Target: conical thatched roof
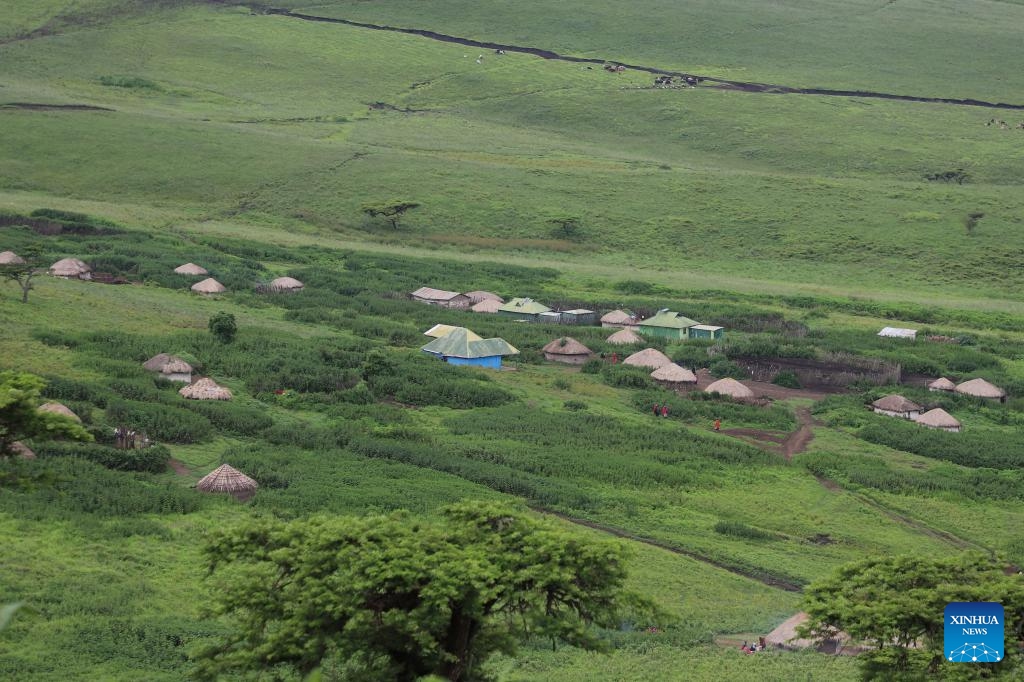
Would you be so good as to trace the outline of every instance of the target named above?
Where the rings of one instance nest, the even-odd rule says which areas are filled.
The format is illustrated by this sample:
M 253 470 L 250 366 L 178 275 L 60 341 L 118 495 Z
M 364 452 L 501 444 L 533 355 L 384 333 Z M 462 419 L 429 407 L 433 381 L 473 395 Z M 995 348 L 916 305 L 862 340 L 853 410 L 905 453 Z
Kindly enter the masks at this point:
M 207 278 L 191 286 L 191 290 L 198 293 L 205 294 L 212 294 L 221 293 L 226 291 L 226 287 L 213 278 Z
M 205 275 L 209 274 L 206 269 L 193 263 L 189 262 L 174 269 L 174 272 L 178 274 L 194 276 Z
M 12 251 L 0 252 L 0 265 L 19 265 L 24 264 L 27 262 Z
M 609 336 L 607 340 L 608 343 L 619 345 L 628 345 L 643 342 L 643 338 L 631 329 L 623 329 Z
M 233 397 L 230 390 L 217 384 L 212 380 L 208 378 L 202 378 L 189 385 L 184 387 L 179 390 L 179 394 L 188 399 L 207 400 L 229 400 Z
M 558 355 L 591 355 L 592 351 L 580 342 L 570 337 L 561 337 L 550 342 L 543 347 L 543 352 Z
M 981 378 L 977 378 L 962 383 L 956 386 L 956 392 L 976 397 L 987 398 L 1005 398 L 1006 392 L 1002 389 Z
M 603 315 L 600 319 L 600 323 L 612 325 L 618 324 L 625 325 L 632 324 L 636 321 L 634 316 L 627 312 L 622 310 L 615 310 Z
M 753 391 L 735 379 L 731 378 L 724 378 L 714 382 L 703 390 L 708 393 L 716 393 L 729 396 L 735 399 L 746 399 L 755 397 Z
M 58 402 L 48 402 L 38 407 L 39 411 L 52 413 L 62 415 L 73 419 L 78 422 L 81 422 L 81 418 L 64 405 Z
M 940 408 L 935 408 L 914 418 L 915 421 L 923 425 L 935 428 L 961 428 L 960 422 L 944 410 Z
M 271 291 L 296 291 L 304 288 L 304 284 L 300 281 L 294 278 L 285 276 L 274 279 L 270 284 Z
M 647 367 L 653 370 L 672 363 L 671 359 L 656 349 L 648 348 L 633 354 L 622 361 L 626 365 Z
M 81 260 L 73 258 L 65 258 L 55 263 L 50 267 L 49 271 L 51 275 L 62 277 L 78 277 L 91 271 L 91 268 Z
M 451 357 L 469 359 L 498 356 L 517 355 L 519 351 L 501 338 L 480 339 L 476 334 L 465 328 L 457 327 L 445 335 L 437 338 L 420 349 L 424 351 L 442 357 Z
M 671 383 L 685 383 L 694 384 L 698 381 L 695 373 L 674 363 L 670 363 L 659 368 L 651 373 L 651 377 L 656 380 Z
M 471 311 L 479 313 L 497 313 L 503 304 L 500 300 L 487 299 L 475 304 L 471 306 Z
M 928 384 L 928 388 L 932 390 L 943 391 L 956 391 L 956 385 L 952 381 L 944 377 L 942 377 Z
M 15 441 L 10 446 L 10 450 L 14 456 L 24 459 L 36 459 L 36 454 L 29 448 L 19 441 Z
M 254 492 L 258 487 L 257 482 L 236 469 L 227 464 L 223 464 L 196 483 L 196 489 L 207 492 L 236 493 Z
M 180 358 L 164 353 L 160 353 L 143 363 L 143 368 L 149 371 L 158 372 L 165 374 L 174 374 L 191 372 L 193 370 L 192 366 Z
M 895 412 L 901 412 L 920 411 L 922 407 L 906 398 L 896 394 L 892 394 L 884 397 L 873 402 L 872 406 L 879 409 Z
M 500 304 L 504 303 L 504 299 L 496 294 L 486 291 L 479 290 L 475 291 L 472 291 L 465 294 L 470 300 L 474 304 L 489 300 L 498 302 Z

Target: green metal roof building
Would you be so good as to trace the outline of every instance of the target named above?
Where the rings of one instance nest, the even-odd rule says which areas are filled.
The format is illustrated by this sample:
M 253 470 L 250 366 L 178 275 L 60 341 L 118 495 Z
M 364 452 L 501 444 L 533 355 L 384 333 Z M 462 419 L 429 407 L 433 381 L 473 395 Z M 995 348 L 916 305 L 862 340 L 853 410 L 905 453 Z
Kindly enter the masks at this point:
M 637 330 L 641 335 L 675 341 L 680 341 L 688 338 L 688 329 L 695 326 L 699 323 L 676 312 L 661 310 L 655 315 L 638 323 Z
M 515 319 L 529 321 L 536 321 L 539 314 L 550 312 L 550 308 L 529 298 L 514 298 L 497 309 L 497 314 Z
M 499 338 L 482 339 L 465 328 L 458 327 L 446 335 L 435 339 L 421 348 L 422 351 L 433 355 L 453 365 L 467 365 L 500 368 L 503 356 L 519 354 L 519 351 L 504 340 Z

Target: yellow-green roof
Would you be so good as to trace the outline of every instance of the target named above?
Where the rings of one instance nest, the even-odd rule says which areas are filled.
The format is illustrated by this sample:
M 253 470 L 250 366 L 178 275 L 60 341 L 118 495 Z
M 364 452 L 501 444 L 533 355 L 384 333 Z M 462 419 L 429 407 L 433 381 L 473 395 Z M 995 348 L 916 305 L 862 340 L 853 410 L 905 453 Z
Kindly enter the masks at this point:
M 639 322 L 639 326 L 648 326 L 680 329 L 684 329 L 698 325 L 699 323 L 676 312 L 668 311 L 662 311 L 657 314 L 645 320 Z
M 476 335 L 464 328 L 459 327 L 454 329 L 448 334 L 430 342 L 421 349 L 425 352 L 448 357 L 465 358 L 469 359 L 486 357 L 514 355 L 520 352 L 501 338 L 482 339 L 470 337 Z
M 550 308 L 529 298 L 514 298 L 500 307 L 498 311 L 531 314 L 537 314 L 550 311 Z

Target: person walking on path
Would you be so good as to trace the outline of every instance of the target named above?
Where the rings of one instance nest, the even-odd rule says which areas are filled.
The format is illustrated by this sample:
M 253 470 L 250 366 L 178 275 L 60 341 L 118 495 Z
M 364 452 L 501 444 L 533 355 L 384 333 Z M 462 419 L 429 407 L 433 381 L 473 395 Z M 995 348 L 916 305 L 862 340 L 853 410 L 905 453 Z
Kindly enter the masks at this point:
M 714 421 L 714 426 L 713 424 L 714 431 L 719 432 L 720 430 L 721 423 L 721 419 L 717 417 Z

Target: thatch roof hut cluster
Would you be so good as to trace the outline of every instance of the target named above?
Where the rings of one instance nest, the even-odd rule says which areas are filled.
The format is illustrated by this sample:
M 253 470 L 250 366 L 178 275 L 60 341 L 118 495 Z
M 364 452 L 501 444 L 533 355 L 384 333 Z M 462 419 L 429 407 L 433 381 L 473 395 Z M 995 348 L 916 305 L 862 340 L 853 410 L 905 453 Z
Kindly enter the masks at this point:
M 228 493 L 243 501 L 253 497 L 258 487 L 257 482 L 236 469 L 227 464 L 223 464 L 216 469 L 198 481 L 195 486 L 199 491 L 214 493 Z
M 212 379 L 206 378 L 201 378 L 195 382 L 180 389 L 179 394 L 188 399 L 203 400 L 230 400 L 233 396 L 230 390 L 215 383 Z

